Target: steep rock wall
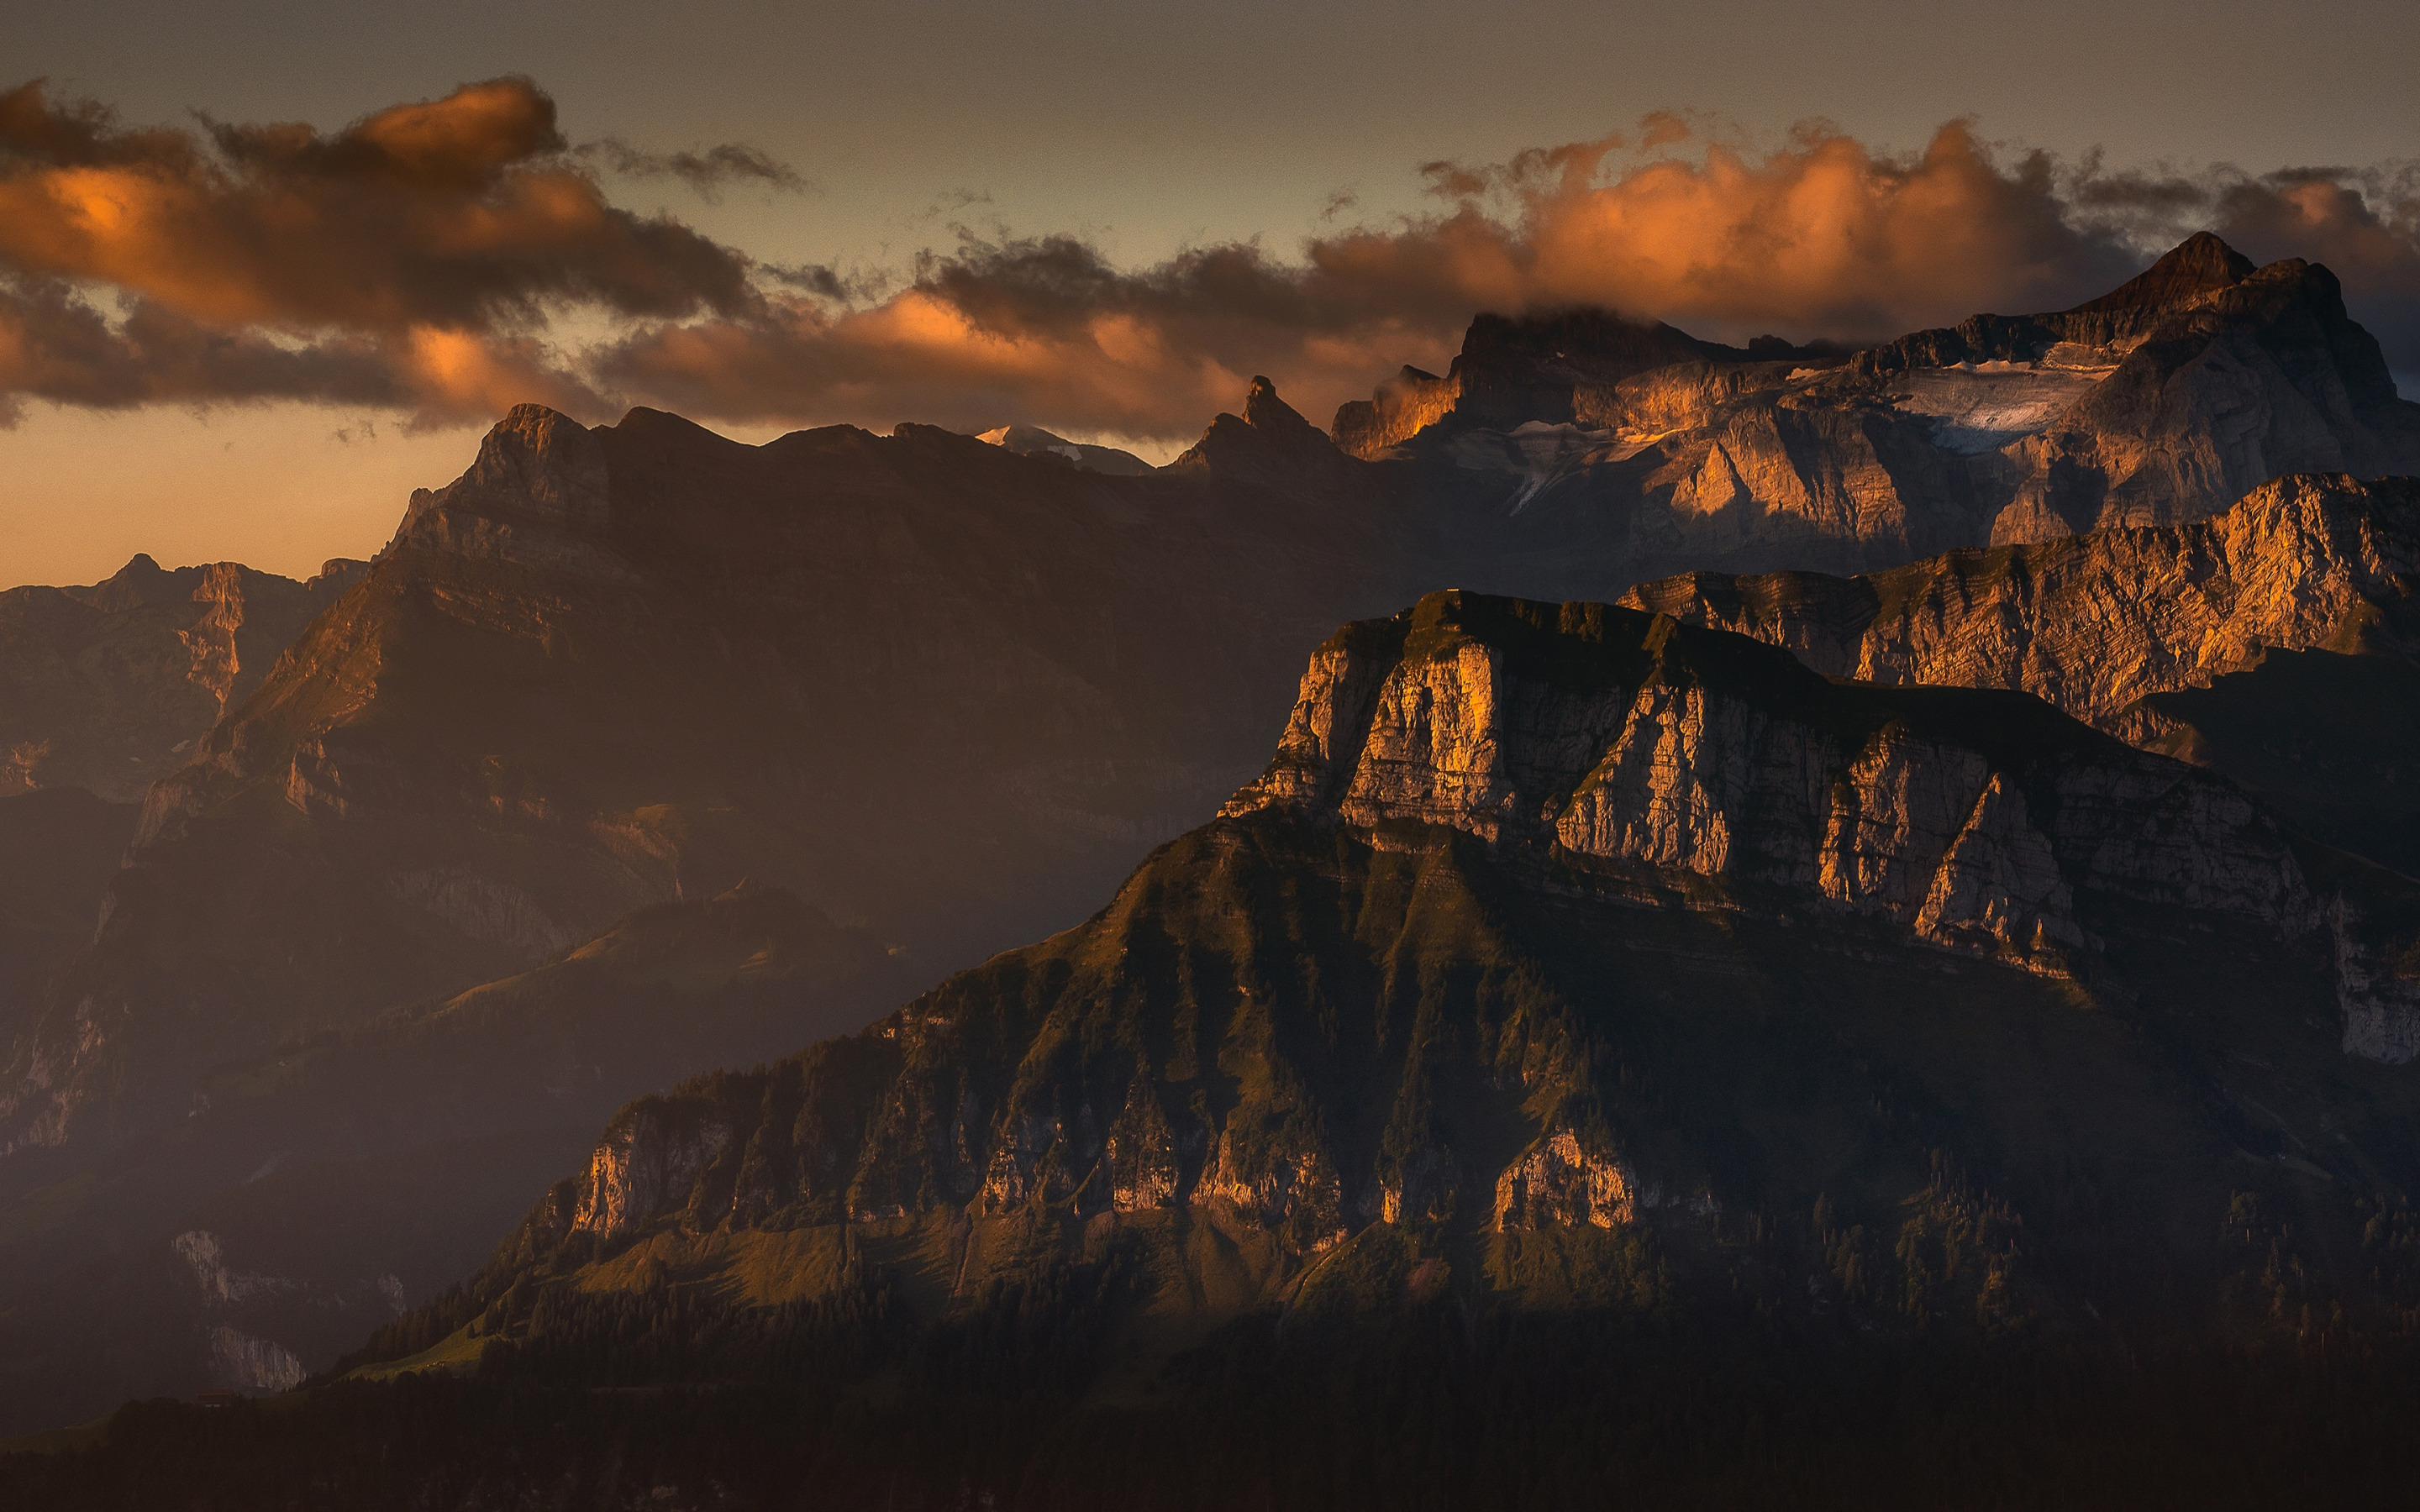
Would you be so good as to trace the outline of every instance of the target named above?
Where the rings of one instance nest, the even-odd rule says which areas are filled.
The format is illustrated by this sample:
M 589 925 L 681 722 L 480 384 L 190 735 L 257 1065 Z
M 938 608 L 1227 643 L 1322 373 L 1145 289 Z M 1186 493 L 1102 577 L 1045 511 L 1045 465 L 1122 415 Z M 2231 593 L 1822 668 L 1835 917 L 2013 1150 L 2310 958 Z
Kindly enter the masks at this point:
M 2201 684 L 2251 664 L 2265 648 L 2346 645 L 2382 615 L 2399 616 L 2420 581 L 2420 481 L 2319 474 L 2284 477 L 2257 487 L 2222 514 L 2184 525 L 2112 529 L 2046 543 L 1955 553 L 1858 579 L 1786 572 L 1747 578 L 1699 572 L 1641 584 L 1622 595 L 1622 605 L 1786 646 L 1817 671 L 1890 685 L 1925 684 L 2023 689 L 2103 730 L 2121 731 L 2128 712 L 2147 695 Z
M 2310 881 L 2301 842 L 2234 785 L 2208 772 L 2093 735 L 2029 699 L 1931 689 L 1900 691 L 1827 684 L 1778 652 L 1619 608 L 1528 606 L 1455 593 L 1433 596 L 1394 623 L 1350 627 L 1316 657 L 1270 770 L 1228 804 L 1230 815 L 1276 807 L 1331 815 L 1388 843 L 1391 825 L 1436 826 L 1642 872 L 1680 872 L 1877 921 L 1927 945 L 2055 974 L 2082 971 L 2097 912 L 2126 903 L 2189 910 L 2298 940 L 2334 933 L 2339 961 L 2367 960 L 2356 925 Z M 2406 987 L 2348 963 L 2336 978 L 2349 1050 L 2397 1060 L 2410 1022 Z

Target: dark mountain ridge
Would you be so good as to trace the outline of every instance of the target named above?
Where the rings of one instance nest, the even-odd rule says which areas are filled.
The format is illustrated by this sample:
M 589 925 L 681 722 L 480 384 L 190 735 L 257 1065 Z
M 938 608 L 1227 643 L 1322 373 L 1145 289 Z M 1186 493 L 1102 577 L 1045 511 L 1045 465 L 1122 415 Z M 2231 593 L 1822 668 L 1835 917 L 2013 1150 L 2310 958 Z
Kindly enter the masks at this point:
M 525 967 L 650 901 L 711 895 L 746 875 L 792 888 L 939 968 L 1063 922 L 1149 844 L 1211 807 L 1258 763 L 1251 751 L 1284 717 L 1284 672 L 1348 606 L 1398 595 L 1418 554 L 1366 490 L 1331 490 L 1315 511 L 1300 507 L 1305 451 L 1354 467 L 1264 387 L 1181 465 L 1146 478 L 1109 478 L 921 426 L 883 439 L 841 426 L 749 448 L 647 410 L 597 432 L 537 408 L 515 411 L 456 485 L 415 496 L 393 544 L 177 773 L 155 786 L 97 937 L 70 967 L 0 1089 L 12 1185 L 183 1114 L 198 1066 Z
M 121 829 L 72 934 L 28 981 L 8 1050 L 0 1178 L 0 1315 L 37 1321 L 26 1367 L 64 1382 L 268 1381 L 291 1359 L 318 1367 L 332 1308 L 390 1273 L 418 1300 L 434 1254 L 458 1256 L 457 1275 L 493 1241 L 493 1213 L 437 1197 L 433 1167 L 475 1159 L 480 1192 L 518 1170 L 535 1190 L 560 1163 L 537 1130 L 526 1150 L 496 1152 L 534 1112 L 589 1122 L 604 1109 L 559 1108 L 510 1035 L 446 1041 L 456 1092 L 404 1099 L 410 1117 L 371 1131 L 355 1113 L 388 1106 L 375 1057 L 337 1081 L 228 1099 L 252 1066 L 330 1063 L 310 1046 L 538 966 L 634 908 L 712 898 L 746 876 L 811 900 L 879 952 L 891 986 L 818 1008 L 861 1020 L 960 963 L 1076 918 L 1151 843 L 1207 812 L 1260 763 L 1300 656 L 1351 604 L 1382 605 L 1418 578 L 1381 499 L 1318 463 L 1358 471 L 1263 385 L 1178 468 L 1121 479 L 920 426 L 883 439 L 843 427 L 746 448 L 659 413 L 594 432 L 543 409 L 517 411 L 456 486 L 415 497 L 395 541 L 148 801 L 130 848 Z M 293 1308 L 231 1327 L 259 1344 L 223 1357 L 194 1342 L 190 1268 L 163 1248 L 188 1228 L 215 1233 L 227 1263 L 277 1278 Z M 628 1070 L 589 1089 L 609 1103 L 735 1056 L 715 1019 L 614 1020 L 591 1061 Z M 231 1202 L 256 1229 L 318 1181 L 349 1181 L 353 1199 L 322 1205 L 322 1258 L 248 1259 L 245 1232 L 178 1216 Z M 87 1369 L 62 1319 L 161 1318 Z M 70 1395 L 26 1381 L 17 1406 L 48 1414 Z M 752 1043 L 744 1059 L 797 1045 L 797 1022 Z M 477 1134 L 435 1154 L 448 1107 Z M 262 1186 L 240 1183 L 281 1152 L 294 1164 Z
M 1444 415 L 1398 460 L 1357 461 L 1281 403 L 1264 379 L 1171 469 L 1115 478 L 915 425 L 883 439 L 841 426 L 746 448 L 650 410 L 597 432 L 536 409 L 517 410 L 447 490 L 418 494 L 378 565 L 152 795 L 105 922 L 0 1084 L 0 1185 L 57 1170 L 78 1127 L 103 1143 L 176 1114 L 195 1050 L 178 1035 L 255 1045 L 516 969 L 653 899 L 707 894 L 755 874 L 872 921 L 939 966 L 1063 923 L 1152 841 L 1174 833 L 1244 777 L 1282 712 L 1289 668 L 1327 626 L 1452 580 L 1544 596 L 1611 596 L 1657 561 L 1899 559 L 1992 532 L 1916 492 L 1867 499 L 1882 438 L 1927 436 L 1941 467 L 1948 411 L 1880 399 L 1837 353 L 1714 349 L 1674 332 L 1579 313 L 1476 322 L 1460 373 L 1487 417 Z M 2320 269 L 2245 270 L 2215 240 L 2195 239 L 2109 299 L 2042 322 L 2110 359 L 2015 374 L 1928 366 L 1963 405 L 1972 382 L 2116 393 L 2140 371 L 2195 447 L 2219 446 L 2214 394 L 2151 372 L 2300 373 L 2308 447 L 2341 461 L 2367 415 L 2387 455 L 2409 417 Z M 1537 403 L 1565 404 L 1582 424 L 1515 427 L 1526 475 L 1544 487 L 1571 455 L 1590 477 L 1694 468 L 1685 530 L 1566 491 L 1511 514 L 1474 505 L 1467 443 Z M 2159 509 L 2207 514 L 2294 449 L 2262 442 Z M 1611 460 L 1592 436 L 1637 422 L 1665 437 Z M 1993 452 L 1994 468 L 2058 428 Z

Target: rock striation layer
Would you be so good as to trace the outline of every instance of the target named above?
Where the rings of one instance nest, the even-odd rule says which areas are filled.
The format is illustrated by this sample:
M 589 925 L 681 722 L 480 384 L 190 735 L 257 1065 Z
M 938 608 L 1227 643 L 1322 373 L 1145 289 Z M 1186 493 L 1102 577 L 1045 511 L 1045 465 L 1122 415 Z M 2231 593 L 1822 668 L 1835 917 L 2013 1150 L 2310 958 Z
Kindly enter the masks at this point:
M 2183 525 L 2105 530 L 2040 544 L 1949 554 L 1862 578 L 1789 572 L 1745 578 L 1700 572 L 1638 585 L 1624 604 L 1785 646 L 1819 672 L 1879 683 L 2022 689 L 2133 744 L 2211 764 L 2273 797 L 2326 840 L 2411 872 L 2417 867 L 2408 714 L 2420 626 L 2412 607 L 2420 578 L 2420 481 L 2297 475 L 2264 485 L 2218 516 Z
M 1231 817 L 1272 808 L 1335 816 L 1384 846 L 1399 825 L 1445 826 L 1543 856 L 1607 864 L 1615 873 L 1689 874 L 1741 898 L 1871 919 L 1927 945 L 2053 974 L 2087 974 L 2086 940 L 2118 928 L 2095 910 L 2146 903 L 2211 914 L 2291 940 L 2322 940 L 2339 961 L 2368 957 L 2344 930 L 2362 905 L 2314 887 L 2302 843 L 2232 784 L 2191 765 L 2097 737 L 2029 698 L 1827 683 L 1787 656 L 1740 637 L 1691 631 L 1668 617 L 1593 605 L 1535 606 L 1453 592 L 1431 597 L 1398 620 L 1348 627 L 1317 655 L 1270 769 L 1226 806 Z M 2419 1026 L 2412 985 L 2384 989 L 2358 966 L 2335 977 L 2348 1051 L 2387 1060 L 2409 1059 Z
M 1923 684 L 2022 689 L 2096 727 L 2122 733 L 2139 700 L 2251 668 L 2268 649 L 2352 648 L 2369 632 L 2403 636 L 2420 578 L 2420 479 L 2365 482 L 2339 475 L 2297 475 L 2267 483 L 2213 517 L 2177 526 L 2112 529 L 2035 545 L 1953 553 L 1856 579 L 1791 572 L 1747 577 L 1699 572 L 1640 584 L 1622 596 L 1623 605 L 1783 645 L 1819 672 L 1895 686 Z

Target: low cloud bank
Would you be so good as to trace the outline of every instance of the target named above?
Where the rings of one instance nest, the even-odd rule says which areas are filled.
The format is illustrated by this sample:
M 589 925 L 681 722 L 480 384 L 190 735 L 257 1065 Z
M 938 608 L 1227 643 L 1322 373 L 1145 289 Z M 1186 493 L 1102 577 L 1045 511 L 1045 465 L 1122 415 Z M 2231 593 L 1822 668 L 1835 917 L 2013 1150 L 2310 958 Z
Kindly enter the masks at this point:
M 1651 116 L 1634 131 L 1482 166 L 1427 164 L 1428 213 L 1315 238 L 1286 257 L 1251 243 L 1198 247 L 1146 270 L 1117 269 L 1078 239 L 966 236 L 871 289 L 821 268 L 760 263 L 667 217 L 643 217 L 612 203 L 600 176 L 674 177 L 708 197 L 725 188 L 805 192 L 796 172 L 744 144 L 663 154 L 612 139 L 573 147 L 557 130 L 553 102 L 529 80 L 507 77 L 378 112 L 333 134 L 292 124 L 125 130 L 100 105 L 53 100 L 38 82 L 0 97 L 0 407 L 32 397 L 92 406 L 293 399 L 402 409 L 425 424 L 481 421 L 525 398 L 599 419 L 639 402 L 731 423 L 926 420 L 969 429 L 1018 421 L 1072 432 L 1163 439 L 1190 435 L 1262 371 L 1315 416 L 1404 362 L 1443 363 L 1474 312 L 1595 303 L 1718 337 L 1877 338 L 1991 310 L 2060 309 L 2108 289 L 2191 230 L 2211 228 L 2260 261 L 2295 255 L 2329 264 L 2399 371 L 2420 371 L 2420 164 L 2149 174 L 1994 148 L 1963 121 L 1945 125 L 1920 155 L 1896 158 L 1824 126 L 1802 127 L 1778 147 L 1751 149 L 1694 120 Z M 567 316 L 612 335 L 576 346 L 556 338 Z

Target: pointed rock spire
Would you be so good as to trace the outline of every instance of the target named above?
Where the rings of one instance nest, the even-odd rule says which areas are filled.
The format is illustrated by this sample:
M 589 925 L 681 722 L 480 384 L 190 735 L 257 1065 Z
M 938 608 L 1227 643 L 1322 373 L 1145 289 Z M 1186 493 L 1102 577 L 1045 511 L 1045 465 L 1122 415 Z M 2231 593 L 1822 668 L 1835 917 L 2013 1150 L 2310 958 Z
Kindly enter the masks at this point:
M 2205 231 L 2194 235 L 2157 260 L 2150 269 L 2106 295 L 2074 308 L 2077 313 L 2183 303 L 2195 297 L 2238 284 L 2256 270 L 2256 265 L 2214 234 Z
M 1314 429 L 1307 420 L 1280 398 L 1274 384 L 1265 376 L 1254 376 L 1251 379 L 1243 412 L 1245 422 L 1258 430 L 1282 434 L 1306 429 Z
M 1242 416 L 1223 412 L 1214 420 L 1198 443 L 1171 465 L 1174 468 L 1205 468 L 1214 471 L 1256 478 L 1261 486 L 1281 492 L 1321 491 L 1340 482 L 1340 468 L 1349 472 L 1359 465 L 1338 449 L 1326 434 L 1280 399 L 1274 383 L 1264 376 L 1254 376 L 1248 390 Z

